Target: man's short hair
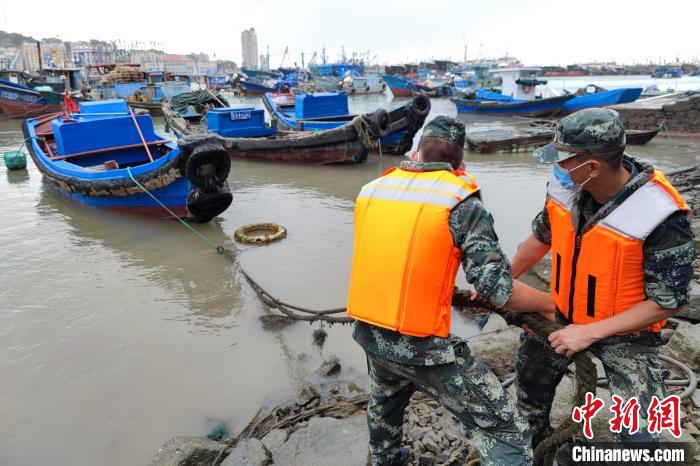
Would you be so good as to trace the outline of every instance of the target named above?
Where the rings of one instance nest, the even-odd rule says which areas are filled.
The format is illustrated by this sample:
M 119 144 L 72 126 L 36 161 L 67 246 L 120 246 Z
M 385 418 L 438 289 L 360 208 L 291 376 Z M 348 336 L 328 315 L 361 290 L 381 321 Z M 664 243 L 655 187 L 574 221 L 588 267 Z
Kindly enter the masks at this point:
M 625 149 L 624 147 L 618 150 L 604 153 L 592 154 L 587 159 L 592 159 L 600 161 L 604 163 L 613 170 L 616 170 L 620 168 L 622 164 L 622 160 L 624 153 Z
M 422 162 L 443 162 L 450 163 L 453 169 L 457 170 L 461 165 L 464 156 L 463 149 L 456 144 L 440 137 L 422 137 L 419 143 L 418 149 L 421 155 Z

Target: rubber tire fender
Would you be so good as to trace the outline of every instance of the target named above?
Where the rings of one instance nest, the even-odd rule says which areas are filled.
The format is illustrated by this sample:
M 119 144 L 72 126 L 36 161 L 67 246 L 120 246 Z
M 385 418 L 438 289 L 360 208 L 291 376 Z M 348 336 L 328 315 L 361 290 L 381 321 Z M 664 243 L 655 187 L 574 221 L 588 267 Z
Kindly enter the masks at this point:
M 199 172 L 200 167 L 204 165 L 211 164 L 215 166 L 215 175 L 216 179 L 215 186 L 221 186 L 226 180 L 230 172 L 231 164 L 231 160 L 229 155 L 222 145 L 214 143 L 210 144 L 205 143 L 195 147 L 185 163 L 184 174 L 194 186 L 209 191 L 213 188 L 208 184 L 208 177 L 202 176 Z
M 368 121 L 372 132 L 375 137 L 384 137 L 388 134 L 390 127 L 391 122 L 391 118 L 388 112 L 384 109 L 379 109 L 368 116 Z
M 422 94 L 418 94 L 409 101 L 408 106 L 408 110 L 415 116 L 419 118 L 425 118 L 430 112 L 431 108 L 431 104 L 430 99 L 426 96 Z

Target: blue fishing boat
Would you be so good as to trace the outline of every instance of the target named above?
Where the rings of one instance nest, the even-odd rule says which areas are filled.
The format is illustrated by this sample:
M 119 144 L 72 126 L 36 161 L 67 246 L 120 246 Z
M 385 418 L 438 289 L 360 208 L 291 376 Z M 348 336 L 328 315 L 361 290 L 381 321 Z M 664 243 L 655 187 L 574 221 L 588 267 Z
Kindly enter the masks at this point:
M 154 131 L 152 119 L 148 114 L 135 115 L 123 99 L 112 100 L 82 103 L 78 114 L 55 114 L 25 120 L 23 128 L 31 158 L 46 180 L 74 199 L 89 205 L 162 217 L 171 216 L 164 206 L 178 216 L 197 222 L 206 222 L 227 209 L 233 199 L 225 183 L 230 169 L 230 159 L 224 148 L 211 145 L 191 150 L 181 147 Z
M 42 88 L 36 89 L 20 84 L 0 79 L 0 110 L 7 115 L 13 118 L 25 118 L 42 114 L 60 111 L 64 97 L 63 93 L 54 92 L 49 88 Z
M 550 98 L 531 100 L 525 100 L 513 99 L 509 101 L 501 101 L 474 99 L 458 98 L 453 98 L 452 101 L 456 104 L 458 112 L 491 115 L 535 116 L 542 116 L 556 113 L 560 111 L 565 102 L 573 98 L 572 94 Z
M 642 88 L 634 88 L 607 90 L 603 90 L 595 86 L 587 86 L 579 95 L 565 102 L 561 109 L 561 113 L 568 114 L 587 108 L 600 107 L 605 107 L 618 104 L 633 102 L 639 98 L 643 90 Z M 594 88 L 593 92 L 583 93 L 590 87 Z
M 268 92 L 277 92 L 277 88 L 265 85 L 261 83 L 257 83 L 251 80 L 241 80 L 239 84 L 244 92 L 249 95 L 262 95 Z
M 266 93 L 263 98 L 263 102 L 277 128 L 290 131 L 321 131 L 340 127 L 353 121 L 358 115 L 350 113 L 348 105 L 348 96 L 343 93 L 328 93 L 298 94 L 294 96 Z M 389 133 L 381 139 L 382 152 L 402 155 L 412 147 L 413 139 L 417 131 L 422 127 L 431 107 L 429 99 L 421 95 L 412 98 L 408 103 L 389 112 Z

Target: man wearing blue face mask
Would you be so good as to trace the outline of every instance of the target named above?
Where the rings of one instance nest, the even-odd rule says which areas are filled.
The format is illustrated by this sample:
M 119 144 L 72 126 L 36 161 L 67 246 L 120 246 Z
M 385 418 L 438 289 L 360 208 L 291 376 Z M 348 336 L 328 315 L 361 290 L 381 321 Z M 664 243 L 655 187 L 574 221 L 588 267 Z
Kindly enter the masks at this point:
M 556 318 L 566 327 L 550 335 L 548 342 L 530 333 L 523 334 L 516 362 L 516 385 L 519 405 L 533 432 L 533 447 L 550 433 L 549 416 L 555 389 L 565 373 L 571 356 L 579 351 L 590 350 L 603 364 L 612 392 L 626 401 L 634 397 L 640 402 L 640 415 L 645 418 L 652 395 L 663 399 L 665 371 L 658 358 L 659 332 L 667 318 L 676 314 L 682 306 L 688 304 L 695 252 L 688 218 L 690 211 L 682 197 L 661 173 L 648 164 L 625 155 L 625 131 L 616 111 L 605 109 L 587 109 L 568 116 L 557 122 L 554 142 L 536 151 L 534 156 L 542 163 L 553 163 L 553 176 L 548 185 L 546 205 L 533 221 L 533 233 L 521 246 L 511 262 L 514 279 L 526 272 L 550 250 L 552 257 L 551 293 L 557 307 Z M 646 430 L 646 419 L 641 420 L 639 432 L 633 435 L 623 429 L 621 436 L 624 443 L 657 440 Z

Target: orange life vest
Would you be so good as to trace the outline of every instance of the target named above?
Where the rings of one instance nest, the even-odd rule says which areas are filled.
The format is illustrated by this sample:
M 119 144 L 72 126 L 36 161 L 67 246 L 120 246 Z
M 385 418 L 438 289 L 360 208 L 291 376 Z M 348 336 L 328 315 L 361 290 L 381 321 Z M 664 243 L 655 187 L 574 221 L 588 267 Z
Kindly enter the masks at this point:
M 364 186 L 356 200 L 354 218 L 355 222 L 354 251 L 348 303 L 348 314 L 356 319 L 408 335 L 421 337 L 432 336 L 447 337 L 449 333 L 451 304 L 455 279 L 461 257 L 460 249 L 455 247 L 449 225 L 450 213 L 461 201 L 478 192 L 478 187 L 471 176 L 463 172 L 445 170 L 416 172 L 393 168 L 377 179 Z
M 565 189 L 555 180 L 549 181 L 547 206 L 552 236 L 552 267 L 551 294 L 558 308 L 571 323 L 584 324 L 605 319 L 626 311 L 636 304 L 646 299 L 643 264 L 643 244 L 648 235 L 675 211 L 689 209 L 684 200 L 661 172 L 655 171 L 650 180 L 635 191 L 615 209 L 578 237 L 575 232 L 572 211 L 575 194 Z M 640 330 L 660 331 L 666 321 L 661 321 Z

